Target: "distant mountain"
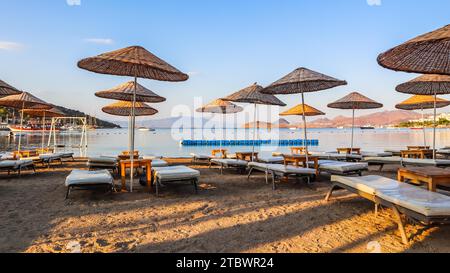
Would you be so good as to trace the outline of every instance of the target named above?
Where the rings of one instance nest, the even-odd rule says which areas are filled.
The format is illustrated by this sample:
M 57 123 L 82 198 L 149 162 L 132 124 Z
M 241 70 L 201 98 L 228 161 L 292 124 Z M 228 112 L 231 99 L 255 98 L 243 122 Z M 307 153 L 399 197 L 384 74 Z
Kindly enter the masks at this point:
M 283 118 L 282 118 L 277 121 L 278 122 L 273 123 L 273 126 L 280 128 L 287 128 L 291 127 L 291 126 L 290 122 Z
M 86 114 L 77 110 L 70 109 L 60 106 L 53 106 L 58 109 L 64 113 L 69 117 L 86 117 L 90 125 L 94 125 L 95 124 L 101 128 L 120 128 L 121 126 L 117 124 L 109 122 L 104 120 L 98 119 L 92 116 Z
M 358 126 L 370 125 L 376 127 L 393 125 L 397 125 L 402 122 L 418 119 L 421 117 L 421 114 L 414 112 L 410 111 L 396 110 L 391 111 L 387 111 L 379 112 L 367 115 L 360 116 L 355 118 L 355 125 Z M 352 123 L 352 117 L 339 116 L 333 119 L 321 118 L 308 123 L 308 127 L 315 128 L 326 128 L 347 127 L 351 127 Z
M 266 129 L 270 129 L 277 126 L 271 123 L 258 121 L 256 125 L 258 129 L 259 128 Z M 251 129 L 254 128 L 255 124 L 254 122 L 250 122 L 252 123 L 247 123 L 243 125 L 243 128 L 247 129 Z

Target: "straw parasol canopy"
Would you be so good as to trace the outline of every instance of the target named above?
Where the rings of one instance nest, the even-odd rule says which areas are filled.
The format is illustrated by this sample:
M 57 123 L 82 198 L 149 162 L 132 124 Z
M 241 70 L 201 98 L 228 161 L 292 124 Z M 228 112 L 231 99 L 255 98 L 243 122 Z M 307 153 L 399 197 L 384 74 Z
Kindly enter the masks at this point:
M 45 109 L 40 109 L 30 108 L 28 109 L 24 109 L 23 111 L 24 113 L 34 117 L 46 117 L 50 118 L 57 117 L 64 117 L 66 114 L 56 108 L 52 108 L 47 110 Z
M 0 98 L 0 106 L 8 107 L 13 108 L 20 109 L 22 110 L 27 108 L 44 109 L 50 109 L 53 107 L 44 101 L 27 92 L 22 92 L 22 93 L 15 95 L 8 96 L 3 98 Z
M 420 36 L 394 48 L 382 54 L 378 58 L 378 63 L 383 67 L 397 71 L 427 74 L 441 74 L 450 75 L 450 24 L 444 27 Z
M 17 89 L 13 87 L 5 82 L 1 80 L 0 81 L 0 97 L 8 96 L 13 95 L 19 94 L 22 92 Z
M 433 109 L 435 106 L 434 101 L 434 97 L 429 95 L 416 95 L 412 97 L 395 106 L 397 109 L 404 110 L 416 110 Z M 450 105 L 450 101 L 441 98 L 437 98 L 436 103 L 436 107 L 438 108 L 442 108 L 446 107 Z
M 133 107 L 132 102 L 126 101 L 121 101 L 117 102 L 102 108 L 102 111 L 108 114 L 118 116 L 130 116 Z M 137 102 L 135 106 L 135 115 L 138 116 L 151 116 L 156 114 L 159 112 L 155 109 L 154 109 L 146 104 L 141 102 Z
M 232 103 L 227 101 L 224 101 L 220 99 L 218 99 L 196 110 L 197 112 L 204 113 L 228 114 L 233 114 L 241 112 L 245 109 Z
M 282 106 L 286 106 L 286 104 L 273 95 L 260 93 L 264 88 L 256 83 L 254 84 L 235 93 L 225 98 L 222 98 L 222 100 L 240 103 L 246 103 L 266 105 Z
M 150 90 L 143 86 L 133 81 L 130 81 L 108 90 L 98 92 L 94 95 L 101 98 L 118 100 L 123 101 L 133 101 L 133 93 L 135 89 L 136 84 L 136 101 L 150 103 L 158 103 L 166 101 L 166 99 L 156 94 Z
M 396 89 L 398 92 L 410 94 L 425 95 L 444 95 L 450 93 L 450 76 L 444 75 L 423 75 L 408 82 L 399 85 Z
M 359 93 L 355 92 L 352 93 L 337 101 L 333 103 L 328 104 L 329 109 L 330 108 L 341 109 L 373 109 L 382 108 L 383 104 L 376 102 L 373 100 Z
M 382 108 L 383 104 L 377 102 L 357 92 L 354 92 L 335 102 L 328 105 L 329 108 L 340 109 L 352 109 L 352 123 L 351 146 L 351 152 L 353 152 L 354 144 L 354 140 L 355 118 L 355 110 L 373 109 Z
M 186 81 L 190 77 L 148 51 L 144 48 L 140 46 L 132 46 L 111 52 L 105 53 L 97 56 L 84 59 L 78 62 L 78 67 L 96 73 L 144 78 L 171 82 Z
M 316 116 L 325 115 L 325 113 L 311 106 L 305 104 L 305 105 L 300 104 L 280 114 L 280 116 L 302 116 L 303 114 L 308 117 Z
M 346 81 L 339 80 L 329 76 L 310 70 L 306 68 L 299 68 L 294 71 L 283 78 L 270 85 L 270 86 L 261 90 L 262 93 L 275 95 L 278 94 L 294 94 L 312 92 L 324 90 L 347 84 Z

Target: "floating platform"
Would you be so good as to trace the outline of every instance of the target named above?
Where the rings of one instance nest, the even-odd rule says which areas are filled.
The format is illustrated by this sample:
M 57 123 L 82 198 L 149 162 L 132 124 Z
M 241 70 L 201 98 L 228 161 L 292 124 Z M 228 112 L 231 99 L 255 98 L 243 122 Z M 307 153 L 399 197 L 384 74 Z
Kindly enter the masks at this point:
M 298 139 L 296 140 L 259 140 L 255 141 L 251 140 L 221 140 L 223 141 L 217 140 L 185 140 L 181 141 L 181 145 L 186 146 L 220 146 L 224 147 L 231 146 L 253 146 L 253 144 L 256 146 L 305 146 L 305 143 L 308 146 L 319 146 L 319 140 L 308 140 L 307 143 L 304 140 Z

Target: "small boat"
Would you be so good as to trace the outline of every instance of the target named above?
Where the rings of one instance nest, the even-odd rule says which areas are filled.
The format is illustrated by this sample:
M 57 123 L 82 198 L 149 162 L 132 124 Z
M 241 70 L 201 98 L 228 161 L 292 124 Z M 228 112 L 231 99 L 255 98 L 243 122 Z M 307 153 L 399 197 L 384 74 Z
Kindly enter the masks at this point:
M 49 132 L 50 130 L 50 128 L 45 128 L 45 129 L 34 127 L 23 126 L 23 127 L 18 126 L 14 126 L 10 125 L 12 126 L 8 126 L 9 130 L 13 133 L 15 134 L 18 133 L 36 133 Z M 56 132 L 59 132 L 60 130 L 59 128 L 55 128 Z
M 296 127 L 292 127 L 288 129 L 292 131 L 294 131 L 298 129 Z
M 138 130 L 144 132 L 152 132 L 157 131 L 155 129 L 144 127 L 139 127 Z
M 375 130 L 375 127 L 373 126 L 368 125 L 366 126 L 361 126 L 360 129 L 363 130 Z
M 424 128 L 420 127 L 414 127 L 410 128 L 410 130 L 424 130 Z
M 337 126 L 337 129 L 342 130 L 345 128 L 343 126 L 339 126 L 338 128 Z

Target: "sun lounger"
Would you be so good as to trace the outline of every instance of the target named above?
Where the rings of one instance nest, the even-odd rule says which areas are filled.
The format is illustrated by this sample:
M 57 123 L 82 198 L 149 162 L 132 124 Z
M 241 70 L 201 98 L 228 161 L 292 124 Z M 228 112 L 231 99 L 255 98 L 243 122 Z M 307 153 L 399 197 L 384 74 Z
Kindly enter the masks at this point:
M 193 162 L 208 162 L 211 160 L 209 159 L 215 158 L 209 155 L 201 154 L 191 153 L 190 155 L 192 156 L 193 160 Z
M 200 178 L 200 172 L 185 166 L 173 166 L 171 167 L 156 167 L 151 169 L 153 173 L 152 177 L 154 177 L 154 182 L 156 186 L 156 195 L 159 196 L 159 187 L 166 184 L 174 182 L 181 182 L 186 181 L 191 183 L 194 187 L 196 194 L 199 187 L 197 185 Z
M 362 175 L 362 172 L 368 170 L 368 164 L 366 163 L 346 162 L 338 161 L 326 160 L 323 160 L 319 161 L 319 171 L 321 172 L 325 172 L 331 174 L 349 175 L 354 174 Z
M 400 165 L 404 167 L 407 166 L 422 166 L 445 167 L 450 167 L 450 160 L 446 160 L 420 159 L 407 158 L 397 157 L 368 157 L 363 160 L 370 165 L 380 165 L 380 172 L 385 165 L 393 164 L 396 165 Z
M 425 190 L 419 187 L 396 181 L 388 178 L 377 176 L 369 176 L 356 178 L 352 177 L 333 176 L 331 180 L 333 184 L 332 188 L 326 197 L 326 201 L 329 201 L 334 191 L 340 189 L 345 189 L 375 203 L 376 213 L 379 205 L 393 209 L 402 238 L 403 243 L 408 244 L 408 240 L 401 215 L 402 214 L 414 220 L 426 225 L 441 224 L 450 224 L 450 197 L 438 193 Z
M 74 157 L 74 153 L 59 153 L 59 154 L 61 158 L 61 159 L 65 160 L 70 159 L 71 161 L 75 161 Z
M 270 157 L 258 157 L 258 162 L 269 164 L 285 163 L 284 162 L 284 157 L 282 156 L 274 156 Z
M 286 166 L 282 164 L 269 164 L 257 162 L 251 162 L 247 164 L 250 169 L 248 176 L 249 180 L 254 170 L 260 171 L 265 173 L 266 183 L 269 184 L 269 175 L 273 176 L 272 177 L 272 187 L 274 191 L 276 188 L 276 182 L 277 178 L 282 177 L 288 177 L 292 176 L 301 177 L 307 177 L 309 182 L 310 179 L 315 177 L 316 173 L 315 169 L 297 167 L 290 165 Z
M 150 160 L 163 159 L 163 156 L 155 155 L 144 155 L 146 156 L 142 156 L 142 159 L 146 160 Z
M 87 164 L 89 170 L 102 169 L 104 169 L 116 171 L 118 170 L 118 165 L 119 163 L 117 158 L 113 157 L 100 156 L 102 157 L 89 158 Z
M 315 156 L 322 160 L 328 160 L 347 161 L 359 161 L 363 159 L 362 155 L 354 154 L 349 154 L 333 152 L 325 153 L 327 152 L 311 152 L 310 154 L 313 156 Z
M 167 167 L 169 166 L 168 162 L 165 161 L 160 159 L 153 159 L 152 162 L 152 167 Z
M 90 190 L 101 187 L 105 187 L 112 192 L 115 191 L 114 180 L 110 172 L 106 170 L 92 171 L 78 170 L 74 170 L 66 179 L 65 184 L 67 188 L 66 199 L 69 197 L 71 190 L 75 188 L 87 190 Z
M 16 160 L 16 155 L 15 157 L 14 153 L 1 153 L 0 156 L 0 161 L 7 160 Z
M 362 152 L 361 154 L 363 158 L 370 157 L 391 157 L 394 155 L 390 152 Z
M 248 162 L 243 160 L 233 159 L 211 159 L 210 162 L 210 167 L 214 164 L 220 166 L 221 174 L 223 174 L 223 170 L 226 168 L 234 168 L 239 170 L 242 172 L 246 170 L 248 166 Z
M 62 154 L 41 154 L 43 155 L 39 155 L 38 157 L 40 161 L 43 165 L 47 165 L 49 168 L 51 164 L 55 162 L 59 162 L 62 166 Z
M 36 172 L 34 164 L 32 160 L 3 160 L 5 161 L 0 161 L 0 171 L 7 171 L 9 176 L 11 172 L 17 172 L 20 177 L 22 170 L 27 169 L 31 169 L 35 172 Z

